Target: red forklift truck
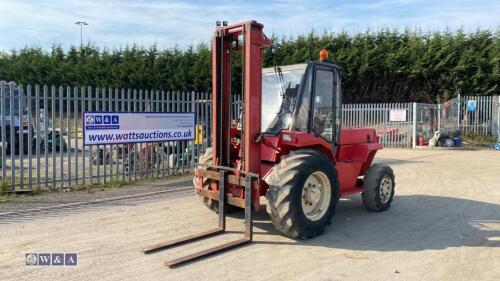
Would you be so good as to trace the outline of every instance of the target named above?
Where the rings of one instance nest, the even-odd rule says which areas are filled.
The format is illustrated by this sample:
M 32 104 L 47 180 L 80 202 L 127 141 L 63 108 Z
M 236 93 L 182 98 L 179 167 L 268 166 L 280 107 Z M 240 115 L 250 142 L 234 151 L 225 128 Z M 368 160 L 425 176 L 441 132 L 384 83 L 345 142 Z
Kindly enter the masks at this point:
M 267 211 L 274 226 L 286 236 L 298 239 L 312 238 L 323 233 L 330 224 L 340 197 L 360 192 L 366 209 L 377 212 L 384 211 L 390 207 L 394 194 L 395 181 L 392 169 L 387 165 L 372 164 L 376 151 L 383 148 L 374 129 L 370 128 L 341 128 L 342 104 L 340 67 L 328 61 L 328 53 L 325 49 L 320 52 L 320 59 L 301 64 L 262 69 L 263 48 L 272 44 L 263 32 L 263 25 L 254 20 L 232 25 L 218 24 L 212 43 L 212 73 L 213 77 L 212 126 L 213 147 L 207 149 L 195 171 L 194 183 L 196 193 L 208 207 L 218 213 L 219 219 L 218 227 L 201 233 L 158 244 L 144 250 L 147 254 L 223 233 L 226 229 L 225 220 L 227 211 L 238 207 L 245 209 L 245 233 L 243 238 L 196 253 L 164 262 L 169 266 L 176 266 L 252 242 L 252 211 L 260 211 L 262 195 L 267 197 Z M 235 52 L 241 52 L 243 64 L 242 69 L 242 110 L 238 120 L 230 120 L 232 86 L 232 57 Z

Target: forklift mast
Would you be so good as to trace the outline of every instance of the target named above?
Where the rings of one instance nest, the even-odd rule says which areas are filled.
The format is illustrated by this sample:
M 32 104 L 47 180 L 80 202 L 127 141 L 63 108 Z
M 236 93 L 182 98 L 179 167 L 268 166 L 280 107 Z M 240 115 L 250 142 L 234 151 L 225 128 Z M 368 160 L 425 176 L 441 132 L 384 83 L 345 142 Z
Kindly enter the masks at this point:
M 212 116 L 213 124 L 212 128 L 213 146 L 213 165 L 235 168 L 244 172 L 259 174 L 261 162 L 260 147 L 256 139 L 261 132 L 262 71 L 263 48 L 270 45 L 271 41 L 263 34 L 263 25 L 254 21 L 249 21 L 228 26 L 217 26 L 212 44 L 212 85 L 213 89 L 212 110 Z M 231 96 L 232 90 L 232 51 L 241 51 L 242 57 L 242 111 L 240 123 L 241 128 L 240 155 L 240 160 L 236 168 L 231 155 L 231 130 L 232 122 L 230 114 L 232 100 Z
M 196 189 L 198 193 L 210 196 L 218 201 L 218 226 L 213 229 L 196 234 L 154 245 L 143 250 L 147 254 L 189 243 L 224 233 L 226 229 L 226 204 L 245 208 L 245 230 L 243 238 L 165 262 L 169 266 L 175 266 L 215 254 L 250 243 L 253 235 L 252 226 L 252 198 L 257 203 L 259 198 L 258 188 L 261 159 L 260 147 L 258 138 L 261 134 L 262 64 L 263 48 L 271 44 L 270 40 L 263 34 L 263 25 L 253 21 L 228 26 L 224 23 L 222 27 L 218 22 L 212 46 L 213 74 L 212 125 L 213 147 L 213 161 L 209 168 L 196 169 L 195 174 L 210 180 L 217 193 L 206 190 Z M 231 105 L 232 51 L 242 51 L 242 65 L 243 105 L 239 129 L 233 126 L 230 114 Z M 239 191 L 244 191 L 244 196 L 235 197 L 226 195 L 226 187 L 231 192 L 235 187 Z M 236 146 L 231 140 L 235 137 L 239 137 L 240 141 Z M 253 206 L 258 210 L 258 206 Z

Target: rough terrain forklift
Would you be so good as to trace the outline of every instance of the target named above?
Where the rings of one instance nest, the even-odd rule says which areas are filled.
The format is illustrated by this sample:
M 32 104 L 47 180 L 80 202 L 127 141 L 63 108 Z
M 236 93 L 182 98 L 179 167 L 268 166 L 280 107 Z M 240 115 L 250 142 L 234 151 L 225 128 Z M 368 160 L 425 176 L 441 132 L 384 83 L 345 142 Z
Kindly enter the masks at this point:
M 198 234 L 159 244 L 145 250 L 149 253 L 224 233 L 226 212 L 237 207 L 245 209 L 245 233 L 244 238 L 193 254 L 165 262 L 169 266 L 174 266 L 252 242 L 252 212 L 261 209 L 261 195 L 267 198 L 267 211 L 274 226 L 286 236 L 299 239 L 311 238 L 321 234 L 330 223 L 340 197 L 361 192 L 364 205 L 368 210 L 378 212 L 387 210 L 390 206 L 394 195 L 394 174 L 389 166 L 372 164 L 376 151 L 382 148 L 375 130 L 370 128 L 341 129 L 341 74 L 338 66 L 328 61 L 328 53 L 325 49 L 320 52 L 320 59 L 302 64 L 262 69 L 263 49 L 271 43 L 263 32 L 263 25 L 254 21 L 230 25 L 218 24 L 212 44 L 212 72 L 213 76 L 212 127 L 213 147 L 207 149 L 195 171 L 194 183 L 196 192 L 207 206 L 219 214 L 219 224 L 217 228 Z M 234 52 L 241 52 L 243 64 L 242 71 L 242 112 L 237 120 L 231 120 L 230 115 L 232 87 L 232 57 Z

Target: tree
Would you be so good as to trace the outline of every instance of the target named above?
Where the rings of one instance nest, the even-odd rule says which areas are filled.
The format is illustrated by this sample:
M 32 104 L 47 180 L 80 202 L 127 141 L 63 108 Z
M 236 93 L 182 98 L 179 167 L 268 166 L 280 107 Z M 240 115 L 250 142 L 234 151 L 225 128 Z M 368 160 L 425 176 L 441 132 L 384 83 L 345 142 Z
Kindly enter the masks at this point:
M 402 102 L 413 101 L 430 102 L 450 99 L 458 94 L 475 95 L 500 95 L 500 30 L 495 31 L 479 29 L 467 34 L 463 30 L 426 33 L 416 30 L 381 29 L 354 34 L 344 32 L 319 34 L 312 32 L 292 38 L 271 36 L 273 44 L 264 51 L 264 67 L 308 62 L 316 58 L 323 47 L 330 51 L 332 61 L 342 67 L 344 102 Z M 110 50 L 89 45 L 65 49 L 55 44 L 49 51 L 37 47 L 27 47 L 0 53 L 0 79 L 25 84 L 39 84 L 73 86 L 89 85 L 103 87 L 189 91 L 211 91 L 211 54 L 209 44 L 201 44 L 182 49 L 176 47 L 160 50 L 154 45 L 148 48 L 136 45 Z M 241 58 L 237 53 L 233 58 L 233 94 L 241 94 Z

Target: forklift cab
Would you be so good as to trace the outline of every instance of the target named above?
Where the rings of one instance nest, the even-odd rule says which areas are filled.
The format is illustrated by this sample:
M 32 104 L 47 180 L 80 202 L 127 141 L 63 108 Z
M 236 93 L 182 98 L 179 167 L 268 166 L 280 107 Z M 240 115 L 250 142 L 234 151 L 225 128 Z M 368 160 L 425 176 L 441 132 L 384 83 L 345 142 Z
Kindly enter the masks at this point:
M 302 132 L 308 132 L 333 144 L 338 143 L 341 124 L 341 76 L 339 67 L 326 61 L 311 61 L 306 64 L 298 64 L 281 67 L 267 68 L 263 70 L 262 85 L 262 111 L 261 120 L 263 133 L 269 135 L 276 135 L 282 130 L 290 130 Z

